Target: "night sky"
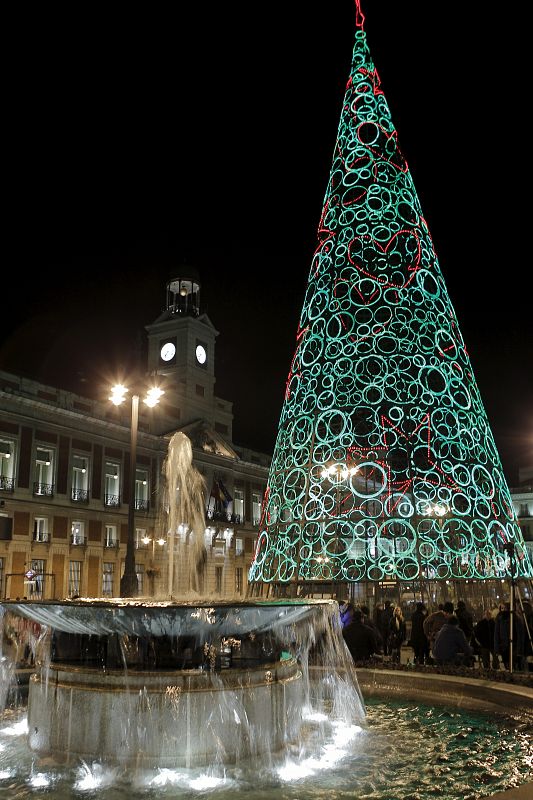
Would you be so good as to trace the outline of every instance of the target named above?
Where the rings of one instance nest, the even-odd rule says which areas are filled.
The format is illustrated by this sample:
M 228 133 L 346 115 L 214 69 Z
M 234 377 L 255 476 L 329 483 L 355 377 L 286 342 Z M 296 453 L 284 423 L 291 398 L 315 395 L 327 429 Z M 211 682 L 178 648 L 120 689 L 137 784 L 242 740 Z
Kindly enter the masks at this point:
M 181 263 L 191 263 L 199 270 L 208 314 L 217 329 L 216 393 L 234 402 L 234 442 L 272 452 L 334 146 L 355 31 L 353 0 L 332 0 L 320 3 L 274 0 L 266 5 L 198 3 L 184 13 L 183 4 L 127 6 L 123 14 L 105 7 L 21 9 L 12 29 L 13 58 L 4 103 L 4 195 L 9 206 L 4 221 L 0 368 L 89 395 L 102 393 L 106 381 L 133 364 L 136 341 L 163 308 L 166 277 Z M 363 0 L 369 46 L 411 171 L 510 484 L 517 485 L 518 467 L 533 463 L 533 375 L 532 268 L 528 254 L 530 202 L 521 200 L 522 182 L 531 182 L 524 97 L 530 97 L 526 5 L 510 2 L 497 12 L 485 4 L 453 4 L 432 0 Z

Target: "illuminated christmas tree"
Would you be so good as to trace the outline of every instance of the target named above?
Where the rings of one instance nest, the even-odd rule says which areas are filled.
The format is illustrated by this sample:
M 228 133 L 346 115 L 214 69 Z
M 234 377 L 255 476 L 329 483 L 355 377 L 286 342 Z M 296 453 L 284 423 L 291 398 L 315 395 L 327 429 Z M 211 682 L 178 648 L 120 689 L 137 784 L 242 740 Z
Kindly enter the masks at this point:
M 399 147 L 397 133 L 367 45 L 360 8 L 357 2 L 356 39 L 327 190 L 285 395 L 264 504 L 259 538 L 249 577 L 256 590 L 262 584 L 334 582 L 488 579 L 508 577 L 511 557 L 514 577 L 533 575 L 492 434 L 408 166 Z

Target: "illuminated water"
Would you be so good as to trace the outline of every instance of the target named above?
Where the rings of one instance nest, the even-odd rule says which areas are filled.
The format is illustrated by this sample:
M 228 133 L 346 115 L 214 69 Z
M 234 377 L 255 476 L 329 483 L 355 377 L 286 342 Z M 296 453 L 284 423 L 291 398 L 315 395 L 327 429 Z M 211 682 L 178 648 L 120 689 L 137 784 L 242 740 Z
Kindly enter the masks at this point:
M 157 797 L 180 800 L 209 796 L 218 800 L 342 800 L 424 800 L 437 797 L 441 800 L 473 800 L 533 780 L 533 743 L 531 726 L 509 718 L 405 703 L 372 700 L 367 701 L 367 717 L 361 726 L 334 726 L 319 753 L 313 746 L 313 735 L 324 722 L 309 720 L 307 737 L 293 751 L 266 761 L 242 762 L 233 767 L 173 771 L 166 769 L 127 772 L 95 763 L 60 767 L 40 761 L 26 746 L 24 711 L 6 712 L 0 726 L 0 798 L 51 798 L 55 799 L 104 797 L 108 800 L 148 800 Z

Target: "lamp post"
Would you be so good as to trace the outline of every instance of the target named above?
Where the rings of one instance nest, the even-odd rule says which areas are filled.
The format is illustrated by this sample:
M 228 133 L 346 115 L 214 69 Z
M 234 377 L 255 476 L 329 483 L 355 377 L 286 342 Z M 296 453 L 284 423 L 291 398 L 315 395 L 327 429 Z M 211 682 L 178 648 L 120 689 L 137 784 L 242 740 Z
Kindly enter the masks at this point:
M 444 519 L 448 514 L 450 510 L 447 504 L 443 502 L 427 502 L 424 510 L 422 511 L 423 515 L 432 519 L 436 519 L 440 538 L 443 534 L 443 525 Z M 428 556 L 426 559 L 426 569 L 428 585 L 428 597 L 431 601 L 430 565 Z M 447 589 L 443 596 L 447 598 Z
M 514 648 L 514 629 L 515 599 L 515 545 L 514 541 L 509 541 L 504 544 L 504 551 L 509 555 L 509 568 L 511 580 L 510 583 L 510 605 L 509 632 L 509 672 L 513 674 Z
M 136 457 L 139 407 L 139 394 L 133 393 L 131 397 L 130 457 L 130 475 L 129 496 L 126 552 L 124 573 L 120 582 L 120 597 L 136 597 L 138 593 L 138 583 L 135 564 L 135 496 L 136 474 Z M 124 401 L 129 390 L 120 384 L 112 387 L 110 399 L 117 407 Z M 150 407 L 155 407 L 164 391 L 155 387 L 148 391 L 144 403 Z

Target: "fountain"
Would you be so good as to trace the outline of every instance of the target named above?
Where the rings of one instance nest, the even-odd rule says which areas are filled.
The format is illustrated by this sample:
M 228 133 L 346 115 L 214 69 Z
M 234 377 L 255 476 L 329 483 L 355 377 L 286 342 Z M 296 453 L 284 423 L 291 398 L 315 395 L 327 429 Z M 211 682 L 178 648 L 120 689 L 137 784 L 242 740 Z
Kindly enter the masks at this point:
M 319 723 L 313 737 L 327 736 L 331 724 L 356 725 L 364 719 L 364 708 L 353 664 L 343 641 L 336 601 L 212 601 L 201 596 L 206 555 L 204 540 L 205 516 L 203 479 L 193 465 L 191 441 L 180 431 L 171 438 L 164 467 L 165 479 L 159 521 L 169 541 L 167 571 L 158 585 L 158 599 L 82 599 L 58 601 L 5 601 L 4 608 L 43 627 L 35 646 L 36 670 L 30 681 L 28 705 L 28 745 L 37 755 L 68 763 L 80 759 L 154 768 L 193 767 L 234 763 L 279 751 L 298 742 L 310 716 L 328 711 L 329 726 Z M 322 679 L 310 682 L 310 666 L 323 668 Z M 187 528 L 187 537 L 176 536 L 179 526 Z
M 4 601 L 4 611 L 39 625 L 42 633 L 33 643 L 36 667 L 30 683 L 27 718 L 11 708 L 0 724 L 0 787 L 6 781 L 13 797 L 42 787 L 59 799 L 86 790 L 130 800 L 167 786 L 175 796 L 190 797 L 192 791 L 216 791 L 222 799 L 242 794 L 262 800 L 289 796 L 282 786 L 296 781 L 298 799 L 322 797 L 429 798 L 442 790 L 448 798 L 476 797 L 532 780 L 530 719 L 494 717 L 495 702 L 485 703 L 493 718 L 469 713 L 471 685 L 436 680 L 437 709 L 410 697 L 405 683 L 390 708 L 363 702 L 354 666 L 342 639 L 337 602 L 294 599 L 215 602 L 202 596 L 205 565 L 204 518 L 201 477 L 193 469 L 189 440 L 177 433 L 170 443 L 162 524 L 170 542 L 168 563 L 152 600 Z M 317 330 L 305 325 L 298 333 L 299 351 L 287 389 L 287 404 L 299 403 L 300 419 L 291 406 L 282 415 L 278 447 L 299 462 L 271 469 L 274 484 L 288 476 L 287 495 L 295 501 L 276 510 L 278 486 L 269 495 L 270 518 L 277 531 L 262 530 L 252 576 L 257 587 L 301 581 L 361 580 L 369 541 L 369 579 L 382 580 L 399 560 L 402 581 L 416 576 L 420 557 L 426 558 L 426 577 L 446 578 L 457 565 L 461 575 L 503 575 L 505 564 L 476 526 L 477 534 L 487 547 L 479 559 L 478 547 L 452 553 L 444 527 L 418 522 L 424 548 L 416 548 L 408 535 L 412 514 L 407 449 L 393 446 L 417 431 L 420 441 L 413 464 L 428 476 L 420 483 L 428 505 L 443 475 L 443 499 L 453 499 L 446 470 L 436 469 L 410 396 L 408 415 L 397 406 L 395 373 L 405 373 L 405 357 L 396 361 L 389 377 L 384 370 L 387 357 L 397 345 L 390 334 L 394 326 L 402 336 L 411 313 L 391 316 L 402 300 L 415 295 L 426 316 L 430 301 L 438 308 L 440 322 L 433 341 L 426 325 L 419 337 L 432 358 L 411 361 L 419 376 L 411 384 L 427 404 L 451 389 L 454 403 L 470 413 L 470 393 L 460 390 L 460 377 L 471 372 L 466 361 L 446 367 L 446 382 L 438 378 L 437 365 L 444 359 L 463 358 L 452 315 L 440 309 L 444 287 L 428 261 L 433 252 L 406 165 L 401 159 L 378 77 L 367 51 L 358 2 L 357 43 L 345 110 L 346 154 L 341 146 L 330 186 L 339 194 L 325 204 L 313 278 L 318 281 L 307 314 Z M 400 556 L 359 522 L 348 525 L 344 506 L 340 525 L 334 516 L 340 485 L 327 476 L 352 481 L 349 510 L 380 519 L 386 504 L 372 501 L 386 489 L 388 472 L 379 460 L 391 441 L 397 488 L 406 496 L 389 495 L 389 507 L 404 531 Z M 473 476 L 459 469 L 454 480 L 463 486 L 473 481 L 472 496 L 489 517 L 496 488 L 503 493 L 496 509 L 503 520 L 510 506 L 497 470 L 492 477 L 476 465 Z M 307 410 L 312 399 L 301 378 L 307 369 L 312 388 L 321 376 L 320 422 L 311 433 Z M 368 428 L 369 412 L 388 393 L 387 435 Z M 332 308 L 326 366 L 317 363 L 325 327 L 317 323 L 324 307 Z M 291 531 L 289 513 L 300 526 L 323 505 L 328 524 L 307 523 L 299 541 Z M 456 418 L 450 411 L 433 426 L 449 445 Z M 459 491 L 455 510 L 460 524 L 472 505 L 466 494 Z M 347 380 L 339 389 L 347 415 L 337 413 L 333 376 Z M 351 385 L 356 362 L 366 405 Z M 512 540 L 516 535 L 512 520 L 495 529 Z M 309 441 L 317 444 L 315 472 L 309 470 Z M 374 319 L 369 315 L 383 290 L 386 302 Z M 392 692 L 397 682 L 392 671 L 382 677 Z M 2 660 L 2 699 L 10 670 Z M 177 526 L 187 520 L 187 537 L 176 538 Z M 525 692 L 515 694 L 514 703 L 532 702 Z M 365 223 L 364 214 L 380 222 L 375 231 Z M 412 316 L 413 330 L 418 338 L 421 318 Z M 376 357 L 367 356 L 375 341 L 382 348 Z M 332 230 L 337 212 L 342 217 L 338 234 Z M 340 347 L 341 333 L 348 341 L 345 353 Z M 513 697 L 500 692 L 501 706 Z M 334 487 L 321 494 L 326 479 Z M 358 447 L 360 463 L 351 467 Z M 301 488 L 312 479 L 312 492 Z M 530 570 L 524 554 L 522 572 Z M 356 485 L 364 479 L 365 495 Z M 353 318 L 346 312 L 359 305 Z

